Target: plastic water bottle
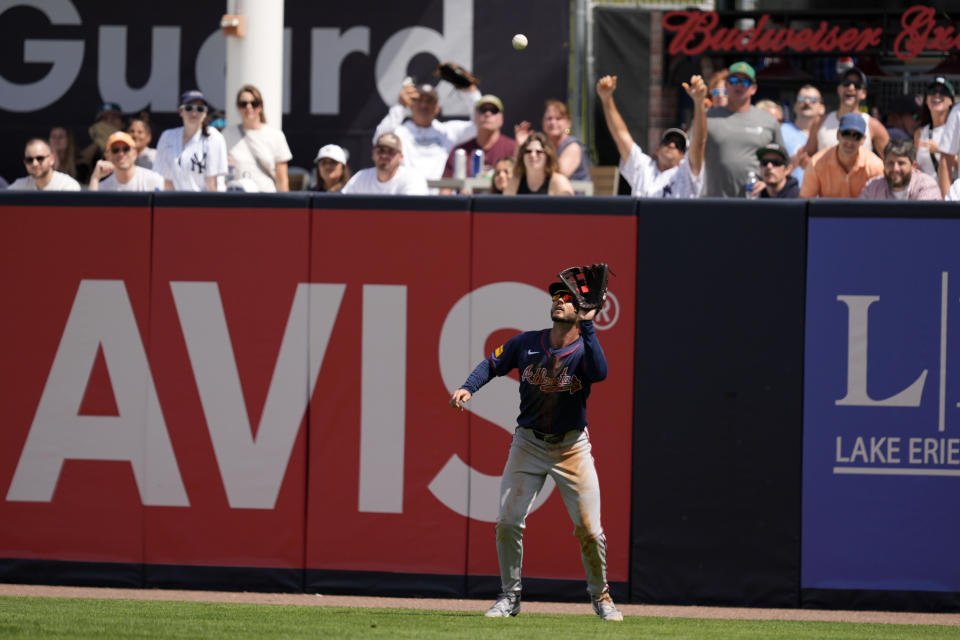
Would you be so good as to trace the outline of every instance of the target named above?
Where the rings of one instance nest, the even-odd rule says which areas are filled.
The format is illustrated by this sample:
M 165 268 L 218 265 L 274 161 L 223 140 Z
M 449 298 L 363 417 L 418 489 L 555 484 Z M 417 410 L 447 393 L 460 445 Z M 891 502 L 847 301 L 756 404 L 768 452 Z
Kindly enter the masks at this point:
M 472 171 L 471 173 L 472 177 L 478 177 L 483 174 L 484 166 L 484 152 L 481 148 L 474 151 L 472 158 Z
M 466 153 L 464 149 L 456 149 L 454 156 L 454 170 L 453 174 L 456 179 L 466 179 Z
M 752 192 L 755 186 L 758 181 L 758 176 L 754 171 L 750 171 L 747 175 L 747 179 L 744 188 L 744 197 L 750 199 L 754 199 L 758 196 Z

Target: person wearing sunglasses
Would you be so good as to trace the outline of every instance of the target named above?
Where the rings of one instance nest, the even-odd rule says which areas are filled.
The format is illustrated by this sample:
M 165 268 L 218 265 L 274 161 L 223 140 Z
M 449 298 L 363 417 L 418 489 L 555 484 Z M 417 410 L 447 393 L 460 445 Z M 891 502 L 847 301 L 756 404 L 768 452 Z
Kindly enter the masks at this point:
M 376 140 L 372 154 L 374 167 L 363 169 L 353 175 L 340 192 L 344 194 L 398 195 L 429 195 L 429 189 L 425 177 L 416 170 L 403 164 L 403 142 L 397 134 L 388 132 L 380 135 Z
M 512 138 L 502 134 L 501 130 L 504 122 L 504 113 L 502 101 L 497 96 L 489 94 L 481 97 L 474 106 L 474 122 L 476 126 L 476 136 L 453 149 L 449 154 L 443 174 L 445 178 L 453 177 L 455 152 L 459 149 L 464 149 L 470 165 L 469 159 L 473 157 L 474 152 L 479 149 L 483 151 L 484 172 L 502 159 L 514 157 L 516 150 L 516 141 Z
M 755 152 L 761 167 L 758 198 L 795 198 L 799 196 L 800 185 L 796 178 L 788 172 L 790 161 L 789 155 L 785 149 L 775 143 L 771 143 L 760 148 Z
M 795 177 L 798 183 L 802 184 L 805 169 L 809 164 L 810 157 L 806 152 L 805 148 L 812 128 L 817 119 L 825 113 L 822 97 L 818 89 L 812 85 L 808 84 L 803 86 L 798 90 L 793 109 L 792 121 L 781 123 L 781 130 L 785 148 L 791 157 L 794 168 L 790 175 Z
M 876 176 L 882 176 L 884 172 L 884 162 L 872 152 L 866 150 L 862 144 L 863 139 L 867 132 L 866 123 L 859 113 L 847 113 L 839 119 L 837 135 L 837 143 L 820 151 L 814 155 L 806 172 L 800 191 L 800 198 L 826 197 L 835 198 L 855 198 L 860 194 L 868 180 Z
M 942 159 L 942 154 L 939 149 L 945 128 L 946 121 L 955 101 L 955 93 L 952 82 L 939 75 L 926 87 L 920 112 L 919 127 L 914 134 L 914 142 L 917 152 L 916 157 L 919 170 L 937 179 L 939 166 Z M 950 176 L 951 182 L 957 178 L 955 170 Z
M 72 177 L 54 169 L 55 160 L 54 153 L 48 141 L 41 138 L 33 138 L 26 143 L 24 151 L 24 165 L 28 175 L 15 180 L 7 189 L 12 190 L 77 191 L 81 190 L 80 184 Z
M 619 172 L 632 187 L 632 196 L 637 197 L 666 198 L 690 198 L 699 197 L 703 186 L 703 160 L 706 141 L 706 117 L 707 87 L 701 76 L 693 75 L 688 83 L 682 84 L 694 103 L 693 135 L 690 143 L 682 129 L 670 128 L 664 132 L 652 156 L 645 153 L 634 140 L 615 103 L 613 95 L 617 85 L 617 76 L 604 76 L 597 82 L 596 91 L 602 106 L 607 126 L 620 154 Z
M 557 153 L 546 134 L 542 132 L 534 131 L 518 146 L 514 169 L 514 173 L 503 192 L 504 195 L 573 195 L 574 191 L 570 181 L 558 169 Z
M 818 151 L 836 144 L 839 119 L 850 112 L 856 114 L 864 120 L 865 129 L 869 133 L 864 138 L 863 143 L 868 151 L 883 150 L 889 141 L 889 133 L 880 121 L 861 111 L 861 106 L 865 103 L 867 96 L 867 75 L 857 67 L 852 67 L 843 72 L 836 89 L 839 101 L 838 108 L 826 114 L 814 124 L 806 150 L 811 157 Z
M 605 621 L 622 621 L 623 617 L 611 598 L 607 582 L 606 539 L 601 523 L 601 494 L 587 427 L 587 401 L 593 385 L 607 378 L 607 362 L 593 322 L 597 309 L 579 310 L 571 292 L 563 282 L 549 284 L 551 328 L 520 333 L 498 347 L 472 371 L 463 385 L 454 391 L 447 404 L 461 412 L 476 392 L 494 378 L 508 375 L 515 370 L 519 375 L 520 412 L 502 477 L 495 539 L 500 569 L 501 593 L 485 616 L 503 618 L 519 615 L 521 607 L 521 577 L 525 521 L 548 476 L 553 478 L 574 524 L 593 610 Z
M 228 171 L 227 149 L 223 134 L 205 123 L 210 107 L 203 93 L 197 90 L 190 90 L 182 93 L 178 111 L 184 126 L 164 131 L 158 141 L 154 169 L 164 177 L 166 190 L 191 191 L 226 191 L 225 177 Z
M 110 135 L 106 142 L 105 159 L 99 160 L 93 170 L 88 185 L 90 191 L 119 191 L 130 192 L 163 191 L 165 186 L 163 177 L 154 171 L 135 165 L 138 154 L 134 138 L 126 132 L 118 131 Z
M 267 124 L 262 93 L 254 85 L 245 85 L 237 92 L 236 103 L 242 122 L 236 125 L 229 125 L 222 131 L 227 145 L 229 166 L 233 169 L 233 179 L 247 179 L 253 183 L 248 190 L 255 186 L 255 190 L 261 192 L 289 192 L 288 163 L 293 157 L 282 130 Z
M 437 85 L 419 84 L 408 81 L 401 90 L 397 104 L 392 106 L 376 128 L 373 141 L 388 132 L 398 135 L 404 147 L 404 165 L 415 170 L 429 180 L 441 178 L 452 149 L 477 135 L 477 128 L 473 120 L 437 120 L 441 110 Z M 471 85 L 449 95 L 449 102 L 469 103 L 470 110 L 482 96 L 476 86 Z
M 780 125 L 772 115 L 752 104 L 752 99 L 758 89 L 756 72 L 752 66 L 743 60 L 728 66 L 729 74 L 726 81 L 727 97 L 727 107 L 711 107 L 706 113 L 707 133 L 705 152 L 705 182 L 702 195 L 706 197 L 743 197 L 750 173 L 759 175 L 760 169 L 755 150 L 772 142 L 784 148 Z
M 708 84 L 708 90 L 707 107 L 723 107 L 727 106 L 728 95 L 726 85 L 726 81 L 729 74 L 728 69 L 721 69 L 711 74 Z

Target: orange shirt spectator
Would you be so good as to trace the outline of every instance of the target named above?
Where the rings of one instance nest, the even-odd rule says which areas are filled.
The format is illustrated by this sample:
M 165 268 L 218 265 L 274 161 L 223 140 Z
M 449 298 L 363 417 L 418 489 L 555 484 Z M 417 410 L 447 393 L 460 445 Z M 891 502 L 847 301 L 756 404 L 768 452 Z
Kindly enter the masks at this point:
M 838 144 L 818 152 L 812 158 L 810 167 L 806 170 L 799 196 L 803 198 L 821 197 L 842 198 L 857 198 L 867 181 L 876 176 L 882 176 L 884 172 L 884 162 L 871 151 L 865 150 L 861 144 L 866 128 L 863 120 L 855 114 L 847 114 L 842 117 L 837 134 Z

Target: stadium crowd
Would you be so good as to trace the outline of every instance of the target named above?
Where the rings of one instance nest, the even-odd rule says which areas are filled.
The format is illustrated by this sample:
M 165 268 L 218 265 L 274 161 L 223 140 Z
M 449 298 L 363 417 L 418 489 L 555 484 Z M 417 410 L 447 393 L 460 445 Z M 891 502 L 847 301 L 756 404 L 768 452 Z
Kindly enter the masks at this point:
M 682 85 L 695 106 L 691 124 L 666 130 L 649 154 L 634 141 L 615 103 L 616 76 L 602 76 L 595 86 L 607 127 L 620 156 L 619 171 L 636 197 L 673 198 L 859 198 L 864 199 L 959 200 L 960 109 L 952 82 L 942 76 L 931 79 L 920 98 L 905 94 L 890 104 L 884 121 L 867 113 L 868 76 L 855 66 L 843 70 L 836 88 L 838 108 L 827 113 L 822 93 L 810 83 L 799 88 L 791 109 L 769 100 L 753 101 L 759 86 L 755 69 L 741 60 L 705 80 L 696 74 Z M 538 132 L 526 120 L 515 126 L 512 138 L 504 133 L 504 104 L 496 94 L 482 95 L 475 84 L 460 90 L 474 108 L 471 120 L 441 120 L 437 88 L 430 84 L 406 84 L 376 129 L 370 167 L 352 171 L 348 152 L 334 141 L 325 141 L 313 159 L 314 171 L 298 177 L 298 188 L 349 194 L 421 195 L 453 192 L 468 178 L 486 178 L 490 193 L 572 195 L 591 177 L 586 146 L 571 134 L 571 119 L 564 102 L 547 99 Z M 199 90 L 186 91 L 180 96 L 178 112 L 183 125 L 160 133 L 155 146 L 148 112 L 125 119 L 117 103 L 104 103 L 88 131 L 91 143 L 79 150 L 72 130 L 57 123 L 45 138 L 33 137 L 24 144 L 25 175 L 8 186 L 10 190 L 185 191 L 277 192 L 290 190 L 292 154 L 282 131 L 266 122 L 261 92 L 247 84 L 235 96 L 241 123 L 230 127 Z

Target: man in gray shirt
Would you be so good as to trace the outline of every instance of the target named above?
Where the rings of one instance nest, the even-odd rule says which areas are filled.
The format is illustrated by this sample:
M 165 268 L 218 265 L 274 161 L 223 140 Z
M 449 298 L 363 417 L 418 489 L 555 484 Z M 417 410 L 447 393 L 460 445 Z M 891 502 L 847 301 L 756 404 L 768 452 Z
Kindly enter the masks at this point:
M 771 143 L 784 146 L 779 124 L 769 113 L 753 106 L 750 101 L 757 90 L 756 74 L 751 65 L 742 61 L 731 64 L 726 84 L 728 95 L 727 107 L 713 107 L 707 111 L 707 128 L 708 134 L 705 155 L 705 182 L 702 197 L 745 197 L 744 189 L 750 171 L 759 177 L 760 168 L 756 153 L 757 149 Z

